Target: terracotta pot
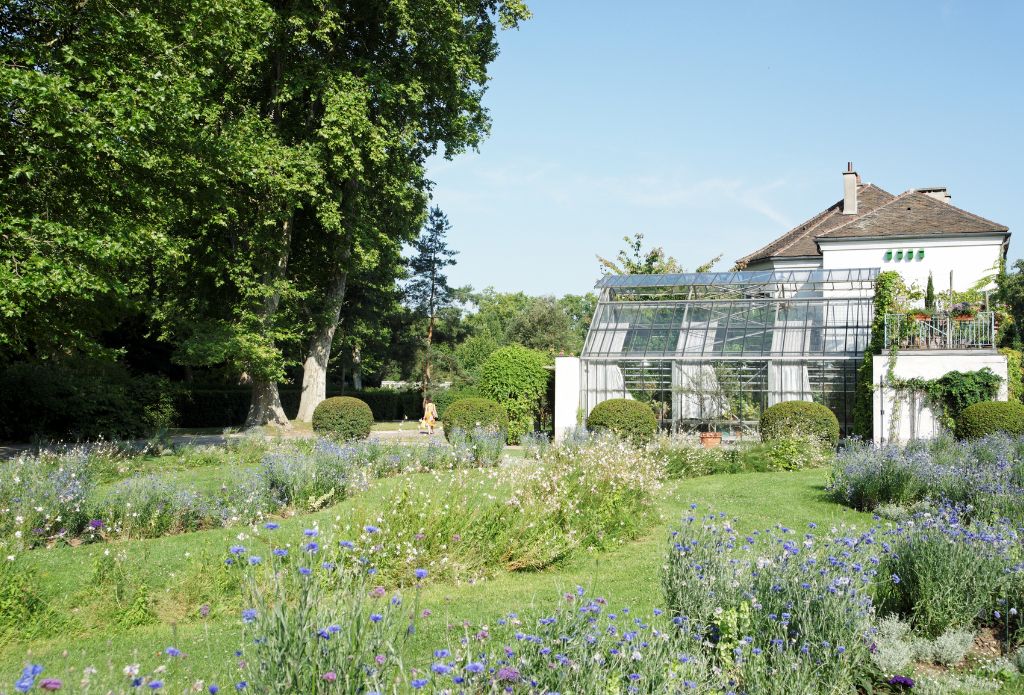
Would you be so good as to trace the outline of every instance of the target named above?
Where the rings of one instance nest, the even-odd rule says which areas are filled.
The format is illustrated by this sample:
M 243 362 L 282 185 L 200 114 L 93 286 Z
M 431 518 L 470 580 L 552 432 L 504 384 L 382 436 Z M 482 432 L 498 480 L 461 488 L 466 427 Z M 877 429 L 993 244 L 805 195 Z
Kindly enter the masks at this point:
M 919 321 L 926 321 L 931 319 L 931 315 L 922 313 L 914 313 L 914 318 Z
M 704 432 L 700 434 L 700 440 L 703 447 L 707 449 L 718 448 L 721 444 L 722 438 L 722 434 L 718 432 Z
M 974 319 L 975 315 L 963 314 L 954 316 L 954 319 L 958 321 L 968 321 Z

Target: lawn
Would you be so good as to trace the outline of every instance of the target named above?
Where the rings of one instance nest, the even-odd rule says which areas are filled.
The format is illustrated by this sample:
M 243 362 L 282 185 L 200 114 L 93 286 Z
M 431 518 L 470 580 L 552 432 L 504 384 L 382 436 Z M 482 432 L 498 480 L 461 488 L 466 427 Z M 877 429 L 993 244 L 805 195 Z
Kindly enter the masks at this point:
M 37 550 L 29 554 L 41 594 L 55 608 L 50 624 L 61 628 L 57 635 L 6 644 L 0 652 L 0 672 L 13 675 L 27 660 L 49 664 L 52 671 L 87 667 L 120 669 L 126 664 L 151 658 L 172 643 L 192 656 L 176 665 L 200 679 L 229 672 L 232 665 L 231 651 L 237 641 L 237 602 L 214 604 L 207 622 L 195 619 L 202 603 L 219 600 L 214 568 L 227 547 L 244 533 L 236 528 L 141 540 Z M 779 523 L 802 525 L 810 521 L 866 525 L 872 517 L 831 503 L 824 494 L 826 471 L 820 469 L 790 473 L 722 475 L 670 483 L 658 495 L 659 523 L 649 534 L 610 552 L 584 554 L 554 568 L 538 572 L 501 572 L 471 585 L 426 584 L 419 601 L 431 614 L 413 640 L 412 652 L 426 659 L 448 625 L 489 624 L 509 610 L 555 605 L 563 592 L 582 584 L 611 603 L 647 613 L 661 602 L 660 575 L 668 529 L 695 503 L 739 517 L 742 528 L 763 528 Z M 115 587 L 95 585 L 97 558 L 107 553 L 128 558 L 135 581 L 145 583 L 155 600 L 157 623 L 130 628 L 117 627 L 117 613 L 125 608 L 108 595 Z M 296 516 L 281 522 L 281 532 L 296 532 L 315 523 L 341 525 L 385 503 L 400 481 L 383 478 L 362 493 L 320 513 Z M 171 477 L 202 486 L 215 486 L 232 473 L 216 466 L 165 473 Z
M 166 680 L 168 691 L 181 692 L 185 683 L 233 683 L 240 677 L 237 649 L 251 655 L 253 644 L 242 637 L 240 618 L 249 555 L 260 564 L 278 567 L 272 548 L 288 548 L 292 578 L 303 562 L 315 567 L 339 539 L 354 539 L 362 566 L 380 568 L 380 577 L 371 581 L 402 592 L 397 632 L 391 632 L 403 673 L 431 675 L 439 653 L 478 631 L 502 632 L 510 611 L 527 618 L 524 631 L 540 617 L 562 611 L 579 587 L 612 611 L 652 619 L 667 607 L 675 616 L 691 608 L 699 615 L 701 577 L 673 585 L 683 594 L 682 605 L 666 595 L 666 572 L 682 571 L 684 576 L 696 560 L 679 557 L 694 536 L 686 517 L 721 513 L 739 559 L 707 556 L 698 561 L 726 578 L 736 566 L 740 582 L 713 603 L 742 608 L 746 596 L 768 591 L 742 588 L 755 557 L 778 565 L 778 581 L 797 588 L 801 581 L 795 564 L 786 566 L 785 539 L 814 538 L 815 556 L 841 569 L 850 563 L 855 580 L 884 588 L 891 559 L 882 553 L 882 572 L 870 580 L 857 563 L 877 565 L 879 550 L 856 539 L 892 533 L 895 527 L 873 514 L 836 503 L 836 492 L 825 489 L 835 475 L 848 493 L 866 485 L 878 455 L 869 449 L 850 449 L 833 468 L 821 467 L 821 458 L 805 458 L 814 467 L 775 472 L 723 472 L 788 464 L 776 454 L 790 451 L 755 444 L 736 455 L 663 439 L 640 450 L 597 438 L 551 450 L 490 448 L 485 466 L 454 452 L 418 444 L 385 443 L 323 448 L 295 440 L 267 443 L 249 438 L 224 450 L 187 448 L 168 456 L 96 459 L 98 485 L 88 494 L 102 497 L 118 487 L 122 478 L 214 497 L 238 486 L 240 480 L 280 474 L 265 463 L 309 459 L 315 467 L 301 469 L 301 475 L 319 477 L 333 465 L 352 473 L 355 460 L 374 474 L 326 509 L 296 497 L 268 518 L 265 510 L 246 523 L 244 515 L 223 527 L 148 537 L 143 524 L 104 532 L 106 541 L 79 544 L 78 540 L 18 552 L 16 565 L 29 573 L 29 587 L 0 566 L 0 616 L 8 621 L 0 641 L 0 694 L 28 662 L 86 691 L 82 678 L 125 684 L 125 666 L 141 664 L 141 671 Z M 965 562 L 1002 573 L 1003 552 L 956 541 L 969 555 L 951 555 L 940 562 Z M 955 692 L 993 692 L 999 685 L 972 656 L 963 678 L 982 677 Z M 983 444 L 975 453 L 994 461 L 1013 456 L 1008 443 Z M 966 616 L 983 634 L 995 624 L 990 612 Z M 12 626 L 19 603 L 44 608 Z M 752 639 L 767 640 L 773 625 L 751 626 Z M 1003 676 L 1002 692 L 1016 692 L 1021 679 Z M 742 612 L 710 619 L 726 629 Z M 824 656 L 843 678 L 851 672 L 832 656 Z M 843 623 L 849 607 L 818 621 Z M 425 582 L 412 578 L 412 567 L 430 568 Z M 324 545 L 310 556 L 305 546 L 311 535 Z M 701 674 L 706 692 L 718 692 L 708 671 Z M 651 684 L 667 672 L 652 661 Z M 853 633 L 843 626 L 835 634 L 847 645 Z M 922 684 L 923 692 L 947 692 L 933 682 Z M 416 630 L 406 635 L 403 621 L 415 616 Z M 439 468 L 419 469 L 407 462 L 433 462 Z M 871 661 L 861 637 L 858 658 Z M 588 540 L 559 546 L 575 533 Z M 919 465 L 920 455 L 908 454 L 906 466 Z M 917 658 L 918 668 L 933 669 L 927 657 Z M 850 692 L 849 679 L 829 692 Z M 532 565 L 544 568 L 532 572 L 506 568 Z M 935 445 L 935 457 L 957 447 Z M 798 692 L 819 693 L 812 672 L 810 688 Z M 168 658 L 166 650 L 173 646 L 183 657 Z M 752 684 L 757 671 L 738 676 Z M 576 689 L 597 692 L 593 681 Z M 849 569 L 831 579 L 849 581 Z M 908 673 L 903 665 L 885 673 Z

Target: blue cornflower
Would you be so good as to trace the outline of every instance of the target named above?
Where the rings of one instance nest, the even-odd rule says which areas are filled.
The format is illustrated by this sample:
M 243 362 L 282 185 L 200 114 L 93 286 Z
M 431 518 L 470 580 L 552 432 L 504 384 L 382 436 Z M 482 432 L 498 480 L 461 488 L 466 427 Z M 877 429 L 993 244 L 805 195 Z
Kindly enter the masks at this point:
M 428 571 L 424 569 L 418 568 L 413 571 L 417 579 L 424 579 L 428 575 Z
M 471 673 L 480 673 L 484 670 L 484 666 L 478 662 L 471 662 L 466 666 L 466 670 Z
M 304 535 L 308 537 L 316 537 L 319 533 L 317 529 L 305 529 L 304 531 Z
M 375 613 L 370 615 L 370 620 L 374 623 L 378 623 L 382 621 L 384 617 L 380 614 Z
M 237 555 L 241 554 L 245 552 L 245 547 L 240 545 L 234 545 L 229 548 L 229 552 L 233 554 Z
M 431 668 L 433 672 L 439 675 L 445 675 L 449 673 L 451 669 L 449 666 L 443 663 L 434 663 Z
M 16 681 L 15 690 L 21 693 L 28 693 L 32 688 L 36 678 L 43 670 L 42 665 L 29 665 L 24 668 L 20 678 Z
M 300 574 L 304 576 L 307 576 L 311 575 L 312 571 L 308 568 L 303 567 L 298 570 Z
M 254 566 L 258 565 L 262 562 L 262 558 L 259 556 L 250 556 L 249 559 L 249 564 Z
M 373 534 L 378 532 L 379 528 L 375 526 L 371 525 L 367 525 L 365 526 L 364 527 L 364 531 L 369 534 Z
M 163 687 L 163 681 L 157 680 L 149 682 L 148 686 L 150 689 L 155 690 L 159 689 Z
M 208 692 L 212 695 L 216 695 L 219 691 L 220 690 L 218 686 L 214 684 L 211 684 L 208 688 Z
M 350 541 L 344 540 L 339 542 L 339 546 L 343 548 L 350 549 L 354 549 L 354 544 Z
M 237 683 L 236 683 L 235 687 L 237 691 L 240 691 L 246 689 L 248 684 L 247 681 L 241 681 Z
M 440 659 L 449 658 L 450 654 L 449 650 L 445 649 L 439 649 L 434 651 L 434 657 Z
M 245 609 L 241 612 L 243 623 L 251 623 L 256 619 L 257 613 L 256 609 L 249 608 L 251 609 Z
M 310 542 L 304 546 L 304 549 L 311 553 L 316 553 L 319 549 L 319 544 L 316 542 Z
M 420 689 L 426 686 L 430 682 L 426 679 L 413 679 L 411 682 L 411 686 L 415 689 Z
M 280 548 L 272 550 L 272 554 L 276 557 L 283 557 L 287 556 L 288 552 L 286 549 Z
M 899 576 L 895 573 L 891 575 L 891 579 L 893 583 L 898 584 L 899 584 L 901 580 Z
M 636 681 L 641 679 L 641 675 L 637 673 L 633 673 L 628 676 L 629 680 Z
M 181 651 L 172 646 L 165 649 L 165 653 L 169 656 L 173 657 L 177 657 L 181 655 Z
M 279 524 L 272 522 L 267 522 L 264 526 L 265 529 L 270 530 L 275 530 L 279 528 Z M 215 688 L 218 686 L 211 686 L 211 688 Z M 212 693 L 216 691 L 211 690 Z
M 334 569 L 337 566 L 333 563 L 329 562 L 323 562 L 321 566 L 322 566 L 322 568 L 329 571 Z

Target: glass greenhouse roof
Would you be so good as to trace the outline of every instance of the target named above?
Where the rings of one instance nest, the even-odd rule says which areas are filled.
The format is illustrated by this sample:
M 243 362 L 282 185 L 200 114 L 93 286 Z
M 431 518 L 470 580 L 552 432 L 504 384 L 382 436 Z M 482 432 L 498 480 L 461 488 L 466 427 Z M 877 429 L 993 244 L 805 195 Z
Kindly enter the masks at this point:
M 754 358 L 820 356 L 858 357 L 866 347 L 872 317 L 874 284 L 879 272 L 875 269 L 768 271 L 608 276 L 597 284 L 602 291 L 582 355 L 586 358 L 646 359 L 651 357 L 700 358 Z

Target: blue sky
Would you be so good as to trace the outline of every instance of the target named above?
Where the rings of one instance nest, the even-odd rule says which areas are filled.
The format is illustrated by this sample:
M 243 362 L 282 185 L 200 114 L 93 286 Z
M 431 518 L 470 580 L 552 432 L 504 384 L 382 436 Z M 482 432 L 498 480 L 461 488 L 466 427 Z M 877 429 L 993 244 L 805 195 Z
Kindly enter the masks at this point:
M 722 252 L 721 269 L 842 197 L 841 171 L 851 159 L 862 178 L 895 193 L 921 186 L 947 185 L 954 204 L 1011 227 L 1011 258 L 1024 256 L 1024 2 L 691 2 L 575 0 L 528 0 L 535 17 L 516 31 L 504 33 L 486 101 L 493 119 L 492 133 L 478 151 L 430 163 L 435 201 L 447 212 L 453 226 L 449 241 L 461 254 L 449 277 L 454 284 L 556 295 L 589 291 L 600 274 L 594 254 L 615 255 L 624 235 L 640 232 L 691 268 Z

